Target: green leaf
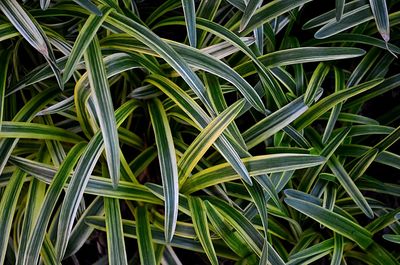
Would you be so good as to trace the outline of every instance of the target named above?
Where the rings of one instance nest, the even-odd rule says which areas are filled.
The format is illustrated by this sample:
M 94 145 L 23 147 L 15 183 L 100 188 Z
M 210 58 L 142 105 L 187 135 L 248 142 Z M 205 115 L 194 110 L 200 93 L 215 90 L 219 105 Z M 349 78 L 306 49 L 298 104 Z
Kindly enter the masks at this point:
M 85 140 L 76 134 L 60 128 L 53 126 L 35 123 L 21 122 L 3 122 L 2 130 L 0 132 L 0 138 L 17 138 L 40 139 L 55 140 L 73 143 L 84 141 Z
M 16 207 L 18 202 L 17 198 L 19 197 L 20 193 L 26 177 L 26 173 L 18 169 L 14 171 L 14 172 L 11 178 L 2 195 L 0 203 L 0 232 L 2 236 L 0 238 L 0 263 L 4 264 L 4 260 L 6 255 L 7 247 L 11 229 Z
M 102 11 L 98 9 L 96 5 L 95 5 L 89 0 L 72 0 L 75 2 L 92 13 L 93 13 L 98 16 L 102 16 Z
M 241 21 L 240 26 L 240 31 L 241 31 L 246 28 L 247 25 L 254 14 L 254 13 L 258 7 L 262 4 L 263 1 L 261 0 L 249 0 L 244 11 Z
M 148 107 L 151 119 L 157 146 L 159 161 L 165 201 L 165 211 L 166 215 L 165 224 L 165 239 L 168 243 L 172 240 L 174 233 L 177 219 L 178 209 L 178 196 L 179 192 L 178 181 L 178 173 L 175 150 L 170 127 L 166 114 L 161 102 L 157 99 L 149 102 Z
M 207 220 L 206 209 L 201 198 L 188 196 L 189 209 L 191 213 L 192 219 L 196 233 L 208 257 L 211 264 L 215 265 L 219 264 L 212 242 L 211 237 L 209 231 L 208 221 Z
M 112 181 L 114 186 L 117 186 L 120 178 L 120 164 L 119 143 L 116 120 L 114 114 L 113 104 L 109 88 L 106 71 L 97 37 L 94 37 L 84 54 L 92 95 L 95 105 L 96 112 L 104 141 L 107 164 Z
M 312 62 L 317 62 L 335 60 L 346 59 L 358 57 L 364 55 L 366 52 L 358 48 L 340 47 L 303 47 L 301 48 L 295 48 L 273 52 L 259 57 L 258 58 L 262 64 L 269 68 L 281 66 Z M 237 72 L 241 75 L 249 75 L 252 71 L 254 69 L 250 61 L 240 65 L 235 68 Z
M 385 42 L 388 42 L 390 39 L 390 30 L 389 17 L 386 2 L 385 0 L 369 0 L 369 1 L 373 16 L 374 16 L 377 28 L 382 37 Z
M 182 0 L 182 5 L 184 13 L 187 29 L 188 36 L 189 42 L 192 47 L 196 47 L 197 45 L 196 21 L 196 13 L 194 0 Z
M 150 265 L 157 264 L 156 261 L 153 242 L 151 230 L 148 215 L 148 211 L 145 207 L 141 206 L 136 209 L 136 215 L 137 224 L 136 229 L 137 239 L 139 247 L 140 258 L 141 264 Z
M 113 264 L 117 265 L 122 264 L 128 264 L 123 233 L 123 229 L 122 222 L 119 200 L 113 198 L 109 198 L 105 197 L 104 200 L 105 220 L 106 224 L 107 241 L 108 251 L 108 256 L 109 264 Z
M 80 202 L 82 198 L 90 176 L 103 149 L 103 139 L 101 134 L 99 131 L 90 141 L 83 153 L 77 165 L 71 180 L 68 186 L 61 208 L 57 233 L 58 235 L 56 243 L 56 252 L 58 263 L 63 259 L 74 222 Z
M 400 244 L 400 235 L 390 234 L 384 234 L 383 237 L 385 240 L 398 244 Z
M 316 205 L 305 200 L 298 199 L 294 198 L 285 198 L 284 200 L 288 205 L 313 219 L 320 223 L 339 234 L 344 236 L 352 240 L 358 244 L 361 248 L 365 249 L 373 242 L 372 237 L 369 231 L 359 225 L 336 213 L 330 211 L 322 207 Z
M 324 162 L 324 158 L 318 156 L 294 154 L 275 154 L 273 155 L 264 155 L 245 158 L 242 160 L 248 169 L 251 176 L 271 173 L 310 167 L 318 165 Z M 239 177 L 235 171 L 231 167 L 228 163 L 224 163 L 203 170 L 195 174 L 188 179 L 186 183 L 182 186 L 181 191 L 186 194 L 189 194 L 213 185 L 234 180 Z
M 294 126 L 299 130 L 304 128 L 311 124 L 311 123 L 317 119 L 328 110 L 337 104 L 354 96 L 370 89 L 378 85 L 384 81 L 381 78 L 376 80 L 372 80 L 353 87 L 336 92 L 324 98 L 310 108 L 294 122 Z
M 97 196 L 90 205 L 86 207 L 85 212 L 81 213 L 80 217 L 71 233 L 70 239 L 66 251 L 66 258 L 76 253 L 87 241 L 94 230 L 92 227 L 88 226 L 85 222 L 86 217 L 94 215 L 104 215 L 104 208 L 103 197 Z M 90 186 L 90 184 L 87 185 Z
M 37 112 L 55 97 L 59 93 L 54 89 L 48 89 L 40 93 L 34 97 L 22 107 L 18 113 L 14 116 L 13 121 L 18 122 L 30 122 L 34 117 Z M 18 143 L 18 139 L 2 139 L 0 142 L 0 172 L 2 172 L 13 149 L 16 145 Z
M 208 201 L 204 201 L 208 212 L 213 212 L 215 211 L 222 215 L 227 222 L 236 230 L 243 239 L 256 254 L 260 257 L 263 244 L 263 238 L 250 221 L 240 212 L 232 207 L 228 204 L 222 201 L 216 199 L 211 201 L 213 202 Z
M 373 17 L 369 7 L 369 5 L 364 5 L 344 14 L 340 21 L 335 20 L 328 23 L 318 30 L 313 36 L 317 39 L 321 39 L 329 37 L 344 31 L 355 26 L 363 23 L 372 19 Z
M 37 220 L 32 231 L 33 231 L 28 240 L 28 245 L 25 253 L 22 259 L 22 264 L 36 263 L 39 257 L 39 253 L 45 237 L 47 227 L 51 219 L 54 208 L 68 178 L 79 158 L 86 144 L 81 143 L 74 146 L 68 154 L 60 167 L 48 189 L 38 214 Z
M 234 119 L 244 106 L 244 101 L 242 100 L 233 104 L 219 115 L 211 122 L 207 125 L 186 150 L 178 162 L 179 174 L 180 179 L 179 182 L 183 184 L 195 166 L 205 153 L 216 140 L 222 133 L 225 129 Z
M 324 63 L 320 63 L 314 72 L 308 85 L 305 93 L 304 100 L 305 104 L 310 105 L 315 101 L 315 99 L 317 92 L 325 78 L 329 71 L 329 67 L 328 65 Z
M 201 81 L 177 52 L 176 52 L 156 35 L 145 27 L 130 19 L 122 15 L 112 12 L 106 20 L 112 25 L 127 33 L 140 41 L 149 47 L 161 56 L 169 65 L 175 69 L 192 89 L 211 113 L 213 113 L 211 104 L 206 94 L 206 91 Z
M 118 187 L 114 188 L 110 179 L 96 176 L 90 176 L 85 191 L 85 193 L 98 196 L 104 196 L 126 200 L 134 200 L 161 205 L 161 200 L 157 199 L 147 188 L 142 185 L 134 184 L 125 181 L 121 181 Z M 45 183 L 50 184 L 58 169 L 45 164 L 18 157 L 10 157 L 10 162 L 16 165 L 24 171 L 32 175 Z M 71 182 L 64 187 L 68 188 Z M 102 144 L 101 140 L 97 145 Z
M 4 115 L 4 111 L 5 93 L 7 85 L 7 75 L 8 67 L 10 60 L 11 56 L 11 53 L 5 51 L 0 54 L 0 59 L 3 63 L 0 64 L 0 133 L 2 130 L 2 126 Z
M 60 72 L 56 64 L 55 58 L 52 49 L 46 36 L 43 31 L 40 27 L 38 23 L 24 10 L 16 0 L 5 0 L 0 2 L 0 10 L 3 12 L 13 25 L 29 44 L 42 54 L 45 58 L 51 67 L 57 79 L 59 85 L 61 89 L 63 89 L 63 85 Z
M 331 265 L 340 265 L 342 261 L 343 255 L 344 246 L 343 237 L 340 235 L 336 233 L 334 235 L 334 247 L 331 261 Z
M 275 0 L 263 6 L 255 12 L 253 16 L 252 16 L 244 30 L 241 33 L 243 36 L 249 34 L 252 30 L 265 23 L 275 18 L 279 17 L 279 16 L 311 1 L 312 0 Z
M 243 133 L 244 140 L 246 141 L 248 148 L 252 148 L 258 144 L 272 136 L 277 132 L 286 127 L 308 109 L 303 100 L 303 97 L 300 97 L 285 106 L 277 111 L 269 115 L 255 124 Z
M 92 41 L 98 30 L 100 28 L 104 21 L 111 11 L 111 9 L 103 6 L 100 12 L 103 12 L 103 15 L 96 13 L 89 16 L 85 23 L 80 30 L 80 33 L 75 41 L 72 49 L 65 66 L 63 74 L 63 82 L 65 83 L 69 80 L 73 73 L 82 56 Z
M 161 90 L 177 104 L 189 117 L 196 122 L 199 127 L 204 128 L 211 122 L 211 119 L 197 103 L 178 86 L 170 80 L 164 77 L 157 75 L 151 75 L 146 81 L 156 86 Z M 231 144 L 225 137 L 226 136 L 222 136 L 216 140 L 215 145 L 221 154 L 232 166 L 240 175 L 243 179 L 249 183 L 251 183 L 250 177 L 246 169 L 236 151 Z
M 339 21 L 340 21 L 343 15 L 344 10 L 345 6 L 345 0 L 337 0 L 335 1 L 336 13 L 336 20 Z

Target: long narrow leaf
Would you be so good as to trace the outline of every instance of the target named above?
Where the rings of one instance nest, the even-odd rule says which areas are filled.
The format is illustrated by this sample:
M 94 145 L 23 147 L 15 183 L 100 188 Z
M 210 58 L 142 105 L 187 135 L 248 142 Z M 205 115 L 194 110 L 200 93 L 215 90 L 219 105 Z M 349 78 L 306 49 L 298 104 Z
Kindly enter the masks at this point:
M 104 141 L 107 163 L 110 175 L 114 186 L 117 186 L 120 178 L 120 164 L 119 143 L 116 120 L 115 119 L 113 105 L 108 83 L 106 71 L 103 61 L 99 44 L 97 39 L 95 36 L 84 54 L 92 93 L 95 104 L 96 112 L 100 125 L 101 131 Z
M 165 211 L 166 215 L 165 222 L 165 238 L 167 242 L 171 241 L 173 237 L 177 220 L 178 208 L 178 193 L 179 195 L 178 186 L 178 172 L 174 145 L 171 132 L 166 114 L 164 108 L 159 100 L 154 100 L 149 103 L 148 108 L 149 110 L 157 146 L 159 161 L 164 192 L 165 204 Z

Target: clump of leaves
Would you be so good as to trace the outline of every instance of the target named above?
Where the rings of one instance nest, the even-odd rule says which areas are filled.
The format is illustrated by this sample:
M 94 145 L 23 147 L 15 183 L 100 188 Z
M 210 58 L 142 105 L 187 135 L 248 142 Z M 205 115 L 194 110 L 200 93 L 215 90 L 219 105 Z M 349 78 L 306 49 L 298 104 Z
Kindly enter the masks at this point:
M 195 264 L 227 264 L 398 264 L 400 236 L 399 180 L 400 157 L 395 150 L 400 136 L 398 94 L 400 83 L 398 55 L 400 12 L 398 1 L 366 0 L 325 2 L 308 0 L 245 1 L 241 0 L 196 1 L 192 0 L 144 1 L 77 0 L 71 1 L 33 1 L 1 0 L 0 8 L 0 264 L 108 264 Z

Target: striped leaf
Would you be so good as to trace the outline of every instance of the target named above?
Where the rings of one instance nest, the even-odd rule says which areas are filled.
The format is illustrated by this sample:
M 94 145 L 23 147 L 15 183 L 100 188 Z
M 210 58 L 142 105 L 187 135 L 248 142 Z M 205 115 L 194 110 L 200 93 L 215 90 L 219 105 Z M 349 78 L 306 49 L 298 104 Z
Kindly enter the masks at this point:
M 145 207 L 141 206 L 136 209 L 136 216 L 137 224 L 136 229 L 137 239 L 139 247 L 140 258 L 141 264 L 149 265 L 153 265 L 157 264 L 155 254 L 152 236 L 148 215 L 148 211 Z
M 125 245 L 123 233 L 122 221 L 119 200 L 113 198 L 109 198 L 105 197 L 104 200 L 105 220 L 107 237 L 108 255 L 109 264 L 114 264 L 118 265 L 123 264 L 128 264 L 127 259 L 127 255 L 125 251 Z
M 94 37 L 84 54 L 92 95 L 95 105 L 96 112 L 104 141 L 106 157 L 109 173 L 115 187 L 117 186 L 120 178 L 120 164 L 119 143 L 116 120 L 115 120 L 112 100 L 109 88 L 109 84 L 107 78 L 106 71 L 101 53 L 100 46 L 96 37 Z
M 179 182 L 183 184 L 197 163 L 203 156 L 208 149 L 222 133 L 224 130 L 233 120 L 240 111 L 244 105 L 244 101 L 238 101 L 227 109 L 219 115 L 211 122 L 207 126 L 198 136 L 191 144 L 180 159 L 178 163 L 179 173 Z
M 53 52 L 48 39 L 39 25 L 20 5 L 16 0 L 5 0 L 0 2 L 0 9 L 6 16 L 13 25 L 29 44 L 33 47 L 44 56 L 47 61 L 52 69 L 57 79 L 59 85 L 62 90 L 63 86 L 60 71 L 57 66 Z
M 196 233 L 211 263 L 211 264 L 215 265 L 219 264 L 212 242 L 211 237 L 209 233 L 208 221 L 207 220 L 206 209 L 201 199 L 197 197 L 188 196 L 189 208 L 192 215 L 192 219 Z
M 178 173 L 175 150 L 170 127 L 164 108 L 159 100 L 154 100 L 148 103 L 148 108 L 151 119 L 157 146 L 159 161 L 165 201 L 165 211 L 166 215 L 165 222 L 165 239 L 168 243 L 172 240 L 174 233 L 177 219 L 178 209 L 178 195 L 179 191 L 178 184 Z

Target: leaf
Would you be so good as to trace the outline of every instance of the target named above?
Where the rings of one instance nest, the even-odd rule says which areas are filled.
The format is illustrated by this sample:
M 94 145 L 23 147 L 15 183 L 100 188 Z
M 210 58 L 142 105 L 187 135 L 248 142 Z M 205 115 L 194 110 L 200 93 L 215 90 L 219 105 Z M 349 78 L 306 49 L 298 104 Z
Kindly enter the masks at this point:
M 80 158 L 70 182 L 69 183 L 61 208 L 57 233 L 58 235 L 56 243 L 56 253 L 58 262 L 61 262 L 64 256 L 70 235 L 80 202 L 82 198 L 90 176 L 103 149 L 103 139 L 99 131 L 90 141 Z
M 340 21 L 343 15 L 344 10 L 345 6 L 345 0 L 337 0 L 335 1 L 336 13 L 336 21 Z
M 196 17 L 195 6 L 194 0 L 182 0 L 182 5 L 184 13 L 187 29 L 188 36 L 189 42 L 192 47 L 196 47 L 197 45 L 196 21 Z
M 305 92 L 304 101 L 307 105 L 311 105 L 315 100 L 315 95 L 316 97 L 317 92 L 325 78 L 329 71 L 329 67 L 328 65 L 324 63 L 320 63 L 314 72 L 308 85 Z
M 301 116 L 294 122 L 294 126 L 298 129 L 302 129 L 306 127 L 328 110 L 337 104 L 344 101 L 351 97 L 373 88 L 383 82 L 382 78 L 376 80 L 372 80 L 353 87 L 336 92 L 324 98 L 315 104 L 311 107 Z
M 157 146 L 159 161 L 165 201 L 165 211 L 166 215 L 165 224 L 165 239 L 168 243 L 172 240 L 174 233 L 177 219 L 178 209 L 178 197 L 179 189 L 178 184 L 179 180 L 174 146 L 170 127 L 165 111 L 160 101 L 157 99 L 149 102 L 148 107 L 151 119 Z
M 10 232 L 12 228 L 12 222 L 14 217 L 14 213 L 18 202 L 17 198 L 19 197 L 20 193 L 26 177 L 26 174 L 22 170 L 16 169 L 11 178 L 2 195 L 0 203 L 0 234 L 2 235 L 0 238 L 0 263 L 4 265 L 4 261 L 7 249 L 8 241 L 10 236 Z
M 211 202 L 205 200 L 205 204 L 208 212 L 216 212 L 223 216 L 226 221 L 234 228 L 253 251 L 255 253 L 260 256 L 263 243 L 263 239 L 260 234 L 255 228 L 251 222 L 241 213 L 237 210 L 233 208 L 228 204 L 222 201 L 216 199 Z
M 366 229 L 342 216 L 336 213 L 330 211 L 326 209 L 304 200 L 293 198 L 285 198 L 284 200 L 288 205 L 313 219 L 339 234 L 344 236 L 352 240 L 358 244 L 361 248 L 366 249 L 373 241 L 372 236 Z
M 28 240 L 28 245 L 21 262 L 24 264 L 36 263 L 39 257 L 39 253 L 44 240 L 45 239 L 46 229 L 51 219 L 53 211 L 56 205 L 57 201 L 72 170 L 79 158 L 86 144 L 82 143 L 74 146 L 68 154 L 53 179 L 47 191 L 39 212 L 38 215 L 37 220 L 32 231 L 33 231 Z
M 248 169 L 251 176 L 259 175 L 290 170 L 310 167 L 318 165 L 324 162 L 324 158 L 318 156 L 294 154 L 276 154 L 272 155 L 264 155 L 245 158 L 242 160 Z M 232 169 L 228 163 L 224 163 L 203 170 L 190 177 L 183 187 L 182 185 L 181 192 L 189 194 L 207 187 L 237 179 L 239 177 L 236 172 Z
M 189 117 L 197 123 L 199 127 L 204 128 L 211 122 L 211 119 L 197 103 L 192 99 L 178 86 L 170 80 L 164 77 L 157 75 L 151 75 L 146 81 L 156 86 L 172 99 Z M 217 139 L 215 145 L 218 150 L 221 154 L 225 158 L 247 183 L 251 183 L 250 177 L 237 152 L 237 148 L 233 148 L 230 142 L 223 136 L 221 136 L 220 139 Z
M 244 11 L 240 24 L 240 29 L 238 30 L 242 31 L 246 27 L 254 13 L 258 7 L 262 4 L 262 0 L 249 0 Z
M 366 53 L 362 50 L 357 48 L 339 47 L 303 47 L 301 48 L 296 48 L 278 51 L 274 52 L 258 57 L 259 61 L 263 64 L 268 68 L 303 63 L 316 62 L 345 59 L 353 58 L 361 56 Z M 250 74 L 253 69 L 254 69 L 250 62 L 246 62 L 234 68 L 241 75 L 246 74 Z
M 105 197 L 104 200 L 105 220 L 106 224 L 107 241 L 108 251 L 108 256 L 109 264 L 128 264 L 124 241 L 122 221 L 119 200 L 113 198 L 109 198 Z
M 21 122 L 3 122 L 2 130 L 0 132 L 0 138 L 18 138 L 39 139 L 56 140 L 73 143 L 77 143 L 83 141 L 83 138 L 76 134 L 60 128 L 53 126 L 35 123 Z
M 137 207 L 136 212 L 137 225 L 136 228 L 137 239 L 139 247 L 140 258 L 141 264 L 151 265 L 156 264 L 156 260 L 155 255 L 153 243 L 151 230 L 148 215 L 148 211 L 146 207 L 140 206 L 142 207 Z
M 104 208 L 103 197 L 97 196 L 90 205 L 86 207 L 85 212 L 81 213 L 80 217 L 71 233 L 66 252 L 65 256 L 68 257 L 76 253 L 85 243 L 94 230 L 92 227 L 88 226 L 85 222 L 86 217 L 93 215 L 104 215 Z M 90 186 L 90 183 L 87 185 Z
M 109 173 L 114 186 L 117 186 L 120 178 L 120 164 L 119 143 L 116 120 L 115 119 L 112 98 L 109 89 L 105 66 L 104 66 L 100 48 L 97 38 L 95 36 L 84 53 L 92 95 L 95 105 L 96 112 L 104 141 L 106 157 Z
M 255 12 L 253 16 L 252 16 L 244 30 L 240 33 L 243 37 L 259 26 L 269 21 L 306 3 L 312 0 L 275 0 L 263 6 Z
M 344 246 L 343 237 L 340 235 L 336 233 L 334 235 L 334 248 L 331 261 L 331 265 L 340 265 L 342 261 L 343 255 Z
M 4 110 L 5 94 L 7 83 L 7 74 L 9 62 L 10 62 L 11 54 L 6 51 L 5 51 L 0 54 L 0 60 L 4 63 L 0 64 L 0 132 L 2 131 L 2 127 L 4 116 Z
M 263 103 L 261 99 L 252 86 L 243 78 L 239 75 L 232 69 L 228 66 L 212 57 L 202 53 L 190 47 L 186 47 L 181 44 L 175 43 L 171 45 L 181 56 L 187 60 L 189 64 L 193 64 L 200 68 L 227 80 L 233 84 L 237 87 L 239 91 L 247 100 L 253 107 L 262 113 L 265 113 L 265 108 Z
M 225 129 L 233 120 L 239 112 L 240 112 L 244 105 L 244 101 L 237 101 L 219 115 L 211 122 L 201 132 L 186 150 L 180 159 L 178 163 L 179 173 L 179 182 L 183 184 L 197 163 L 203 156 L 210 147 L 222 133 Z
M 328 23 L 319 29 L 313 36 L 317 39 L 321 39 L 329 37 L 344 31 L 355 26 L 363 23 L 372 19 L 373 17 L 370 10 L 368 5 L 364 5 L 349 12 L 344 14 L 340 21 L 332 21 Z
M 95 176 L 90 176 L 85 191 L 85 193 L 98 196 L 104 196 L 126 200 L 136 200 L 161 205 L 161 200 L 158 199 L 142 185 L 134 184 L 122 180 L 116 190 L 112 185 L 111 180 L 106 178 Z M 45 183 L 50 184 L 57 171 L 55 168 L 45 164 L 18 157 L 11 157 L 10 161 L 17 166 Z M 70 183 L 64 187 L 69 188 Z M 99 141 L 97 145 L 102 144 Z
M 178 72 L 188 85 L 189 85 L 209 111 L 213 114 L 212 108 L 204 87 L 201 81 L 189 67 L 179 54 L 174 51 L 170 46 L 163 41 L 156 35 L 145 27 L 130 19 L 114 12 L 113 11 L 106 20 L 112 25 L 127 33 L 145 44 L 157 53 L 172 67 Z
M 385 240 L 398 244 L 400 244 L 400 235 L 388 234 L 384 234 L 383 237 Z
M 209 231 L 208 221 L 207 220 L 206 209 L 201 199 L 197 197 L 193 197 L 189 196 L 188 199 L 189 207 L 192 217 L 192 219 L 196 233 L 208 257 L 211 264 L 215 265 L 219 264 L 212 242 L 211 237 Z
M 80 30 L 80 32 L 74 43 L 73 47 L 66 63 L 63 74 L 63 82 L 65 83 L 69 80 L 73 73 L 82 56 L 97 33 L 98 29 L 100 28 L 104 21 L 111 11 L 111 9 L 103 6 L 100 10 L 89 16 L 85 23 Z M 101 12 L 100 15 L 98 12 Z
M 61 89 L 63 89 L 63 85 L 60 72 L 56 64 L 55 58 L 52 49 L 46 36 L 43 31 L 40 27 L 38 23 L 30 16 L 24 10 L 16 0 L 5 0 L 0 2 L 0 10 L 3 12 L 13 25 L 29 44 L 42 54 L 48 62 L 52 69 L 57 79 L 57 81 Z
M 98 16 L 102 16 L 102 11 L 98 9 L 96 5 L 95 5 L 89 0 L 72 0 L 75 2 L 92 13 L 96 14 Z
M 302 96 L 283 107 L 269 115 L 252 126 L 247 130 L 243 134 L 244 139 L 248 147 L 248 148 L 252 148 L 258 144 L 272 136 L 279 131 L 287 126 L 297 118 L 308 109 L 303 100 Z
M 377 28 L 382 37 L 385 42 L 388 42 L 390 39 L 390 30 L 389 17 L 386 2 L 385 0 L 369 0 L 369 1 L 373 16 L 374 16 Z
M 34 97 L 22 107 L 14 117 L 12 121 L 19 122 L 30 122 L 34 117 L 37 112 L 55 97 L 59 93 L 54 89 L 48 89 L 40 93 Z M 18 139 L 4 139 L 0 141 L 0 172 L 2 172 L 13 149 L 16 145 L 18 143 Z

